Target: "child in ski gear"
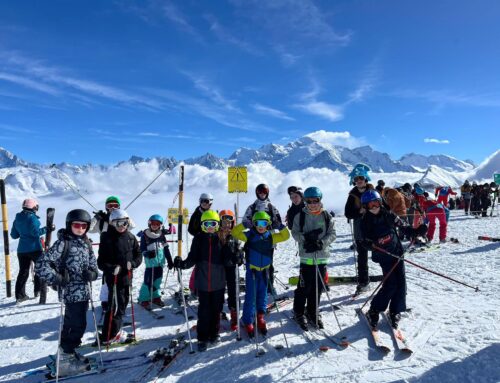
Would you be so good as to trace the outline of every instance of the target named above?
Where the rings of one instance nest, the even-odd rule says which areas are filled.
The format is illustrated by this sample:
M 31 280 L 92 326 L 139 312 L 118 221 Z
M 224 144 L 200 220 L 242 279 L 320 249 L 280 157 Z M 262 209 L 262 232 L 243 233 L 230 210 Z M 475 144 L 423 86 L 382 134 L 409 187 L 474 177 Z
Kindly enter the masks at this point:
M 36 200 L 30 198 L 24 200 L 22 206 L 22 211 L 16 214 L 10 234 L 13 239 L 19 239 L 17 251 L 17 255 L 19 263 L 19 270 L 15 287 L 15 294 L 16 302 L 20 303 L 30 298 L 25 293 L 25 286 L 28 279 L 31 265 L 32 262 L 36 262 L 41 256 L 43 251 L 40 237 L 46 234 L 47 230 L 54 230 L 55 227 L 50 228 L 44 227 L 40 228 L 41 224 L 39 218 L 36 214 L 39 207 Z M 40 295 L 40 303 L 44 304 L 46 299 L 47 287 L 45 283 L 40 280 L 39 276 L 35 273 L 34 278 L 34 292 L 35 296 Z
M 264 317 L 267 307 L 267 295 L 268 285 L 270 284 L 268 271 L 272 263 L 273 257 L 273 249 L 276 244 L 288 240 L 290 234 L 286 226 L 282 224 L 278 227 L 279 233 L 274 233 L 270 232 L 272 223 L 271 218 L 265 211 L 256 211 L 252 217 L 253 227 L 247 231 L 245 225 L 242 223 L 234 227 L 232 231 L 232 235 L 239 240 L 246 242 L 246 275 L 245 300 L 243 310 L 242 321 L 249 336 L 253 338 L 254 332 L 254 319 L 256 311 L 257 313 L 257 328 L 263 334 L 267 333 L 267 327 Z
M 436 201 L 429 198 L 424 198 L 426 199 L 421 200 L 421 205 L 426 214 L 426 218 L 429 222 L 429 226 L 427 234 L 427 240 L 430 242 L 433 238 L 436 226 L 436 219 L 439 223 L 439 238 L 441 243 L 446 242 L 447 228 L 447 209 L 441 204 Z
M 252 220 L 255 213 L 261 211 L 265 212 L 269 215 L 271 223 L 271 229 L 274 230 L 279 229 L 282 225 L 282 220 L 279 212 L 276 207 L 271 204 L 269 197 L 270 190 L 268 184 L 258 184 L 255 190 L 255 194 L 257 198 L 246 210 L 242 222 L 245 228 L 249 229 L 253 228 L 253 224 Z M 269 280 L 268 293 L 274 293 L 274 268 L 271 261 L 268 274 Z M 274 247 L 272 251 L 271 257 L 274 253 Z
M 380 264 L 385 280 L 381 288 L 374 297 L 367 315 L 371 326 L 376 328 L 379 318 L 379 313 L 385 311 L 389 306 L 389 314 L 394 327 L 396 328 L 400 319 L 400 313 L 406 310 L 406 284 L 404 262 L 397 259 L 376 249 L 374 245 L 397 256 L 402 257 L 404 250 L 394 228 L 399 227 L 404 234 L 413 237 L 417 235 L 424 235 L 427 229 L 425 224 L 414 230 L 393 213 L 386 210 L 383 205 L 379 193 L 374 190 L 368 190 L 361 196 L 361 202 L 366 210 L 360 225 L 362 237 L 360 245 L 367 249 L 372 251 L 372 260 Z M 388 274 L 393 267 L 395 267 L 389 275 Z
M 158 214 L 153 214 L 148 221 L 148 228 L 139 233 L 140 240 L 140 247 L 144 260 L 145 265 L 144 280 L 140 290 L 138 300 L 141 305 L 146 308 L 150 308 L 151 303 L 163 307 L 164 303 L 161 299 L 160 292 L 165 262 L 167 262 L 169 271 L 173 268 L 173 262 L 167 241 L 165 236 L 169 231 L 163 227 L 163 217 Z
M 86 328 L 86 314 L 91 297 L 89 284 L 96 280 L 98 275 L 98 269 L 91 243 L 86 234 L 89 228 L 91 218 L 88 212 L 80 209 L 69 211 L 66 217 L 66 228 L 58 231 L 58 239 L 50 249 L 37 262 L 37 271 L 42 279 L 51 285 L 58 286 L 59 298 L 65 306 L 64 319 L 58 353 L 59 357 L 59 376 L 66 376 L 85 371 L 88 364 L 78 358 L 75 350 L 80 344 Z
M 191 216 L 189 221 L 188 230 L 189 234 L 194 236 L 202 231 L 201 226 L 201 217 L 204 212 L 210 210 L 213 202 L 213 195 L 209 193 L 202 193 L 199 198 L 199 206 L 195 210 Z
M 221 221 L 220 229 L 218 232 L 219 240 L 222 247 L 223 258 L 230 261 L 226 265 L 225 269 L 228 299 L 227 300 L 228 307 L 230 311 L 230 320 L 231 330 L 235 331 L 238 325 L 237 321 L 236 300 L 236 283 L 240 283 L 236 279 L 236 268 L 244 262 L 242 251 L 239 248 L 238 241 L 230 234 L 235 224 L 236 218 L 234 213 L 230 210 L 221 210 L 219 214 Z
M 367 182 L 371 180 L 369 173 L 369 167 L 363 164 L 357 164 L 350 174 L 349 174 L 351 182 L 354 187 L 349 193 L 345 208 L 345 217 L 353 221 L 353 234 L 355 242 L 355 247 L 357 254 L 357 271 L 358 283 L 355 294 L 358 294 L 368 288 L 369 282 L 368 259 L 368 251 L 360 245 L 361 236 L 360 225 L 362 216 L 365 212 L 365 208 L 361 205 L 361 195 L 367 190 L 374 189 L 373 185 Z
M 101 338 L 102 342 L 107 342 L 119 340 L 121 336 L 122 317 L 124 314 L 129 301 L 129 289 L 132 282 L 131 278 L 133 269 L 137 268 L 142 262 L 142 257 L 137 238 L 128 230 L 130 221 L 130 218 L 125 210 L 116 209 L 111 212 L 109 220 L 110 224 L 107 231 L 102 233 L 100 238 L 99 255 L 97 262 L 99 269 L 103 271 L 108 289 L 108 296 L 113 298 L 106 313 Z
M 295 319 L 303 329 L 307 330 L 307 320 L 320 328 L 324 327 L 318 312 L 318 306 L 323 288 L 323 284 L 320 279 L 325 277 L 328 260 L 330 254 L 328 247 L 336 238 L 336 233 L 331 215 L 323 209 L 322 200 L 322 191 L 316 187 L 308 187 L 303 194 L 306 205 L 300 213 L 295 216 L 292 232 L 292 236 L 298 243 L 300 262 L 299 282 L 294 297 L 294 315 Z M 307 313 L 304 312 L 307 304 Z
M 444 207 L 448 207 L 448 200 L 450 195 L 457 195 L 457 193 L 453 191 L 451 187 L 447 186 L 438 186 L 435 191 L 435 195 L 437 199 L 437 202 L 442 204 Z
M 286 216 L 286 222 L 289 229 L 292 230 L 293 226 L 293 222 L 296 214 L 300 213 L 305 206 L 303 199 L 303 192 L 301 188 L 294 186 L 290 186 L 288 189 L 288 193 L 292 204 L 288 210 Z
M 224 258 L 225 254 L 222 251 L 222 246 L 217 233 L 219 229 L 220 219 L 218 213 L 212 210 L 206 210 L 201 217 L 201 230 L 193 239 L 187 259 L 183 261 L 180 256 L 175 257 L 174 262 L 174 267 L 181 269 L 186 269 L 196 266 L 195 287 L 197 289 L 199 302 L 197 328 L 198 350 L 205 351 L 207 347 L 207 342 L 217 342 L 219 338 L 219 334 L 220 314 L 222 310 L 224 298 L 224 292 L 226 281 L 225 272 L 225 268 L 228 264 L 229 260 Z

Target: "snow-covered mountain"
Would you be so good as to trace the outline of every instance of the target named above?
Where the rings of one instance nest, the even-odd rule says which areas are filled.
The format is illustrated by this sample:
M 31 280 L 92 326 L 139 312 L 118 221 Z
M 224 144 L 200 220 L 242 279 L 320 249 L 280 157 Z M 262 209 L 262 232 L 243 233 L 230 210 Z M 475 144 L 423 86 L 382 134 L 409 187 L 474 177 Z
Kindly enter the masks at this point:
M 433 155 L 427 156 L 419 154 L 414 153 L 410 153 L 403 156 L 399 161 L 402 164 L 414 167 L 418 171 L 424 171 L 430 167 L 428 166 L 434 165 L 449 171 L 459 171 L 459 172 L 472 170 L 474 168 L 474 164 L 467 161 L 462 161 L 447 155 Z
M 27 164 L 26 162 L 20 159 L 15 155 L 7 150 L 1 147 L 0 148 L 0 168 L 12 167 L 19 166 L 26 166 Z
M 471 172 L 469 177 L 472 179 L 491 179 L 494 173 L 500 174 L 500 150 L 498 150 L 487 158 L 475 169 Z

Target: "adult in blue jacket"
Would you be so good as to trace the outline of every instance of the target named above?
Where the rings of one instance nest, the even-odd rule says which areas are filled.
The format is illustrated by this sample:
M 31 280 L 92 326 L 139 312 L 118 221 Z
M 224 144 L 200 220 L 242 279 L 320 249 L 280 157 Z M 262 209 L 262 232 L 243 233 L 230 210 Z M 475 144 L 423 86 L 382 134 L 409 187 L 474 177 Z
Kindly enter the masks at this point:
M 16 282 L 15 291 L 16 302 L 19 303 L 29 299 L 25 291 L 25 286 L 29 275 L 31 263 L 36 261 L 41 255 L 43 251 L 40 237 L 46 234 L 46 227 L 41 228 L 40 220 L 36 213 L 38 210 L 38 204 L 36 200 L 32 199 L 24 199 L 22 206 L 22 211 L 16 214 L 10 234 L 13 239 L 19 239 L 17 251 L 17 255 L 19 262 L 19 271 Z M 44 305 L 46 298 L 46 284 L 41 281 L 39 277 L 35 273 L 34 280 L 34 291 L 35 297 L 40 295 L 40 303 Z

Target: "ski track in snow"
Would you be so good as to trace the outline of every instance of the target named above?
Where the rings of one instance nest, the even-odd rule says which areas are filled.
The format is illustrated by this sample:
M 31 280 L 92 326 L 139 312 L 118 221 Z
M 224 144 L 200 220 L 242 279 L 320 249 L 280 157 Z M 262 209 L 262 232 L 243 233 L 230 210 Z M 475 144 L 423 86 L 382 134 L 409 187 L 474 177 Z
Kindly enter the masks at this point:
M 255 346 L 242 333 L 243 341 L 237 342 L 235 333 L 223 332 L 221 344 L 210 347 L 207 352 L 189 355 L 189 346 L 162 375 L 157 382 L 295 382 L 308 380 L 318 382 L 500 382 L 500 324 L 500 284 L 498 280 L 500 244 L 476 240 L 478 235 L 498 236 L 499 217 L 476 219 L 464 216 L 462 211 L 452 211 L 447 237 L 459 237 L 460 244 L 447 243 L 434 250 L 409 254 L 407 258 L 428 268 L 480 288 L 477 292 L 406 264 L 408 288 L 407 302 L 412 311 L 404 314 L 401 326 L 414 352 L 410 357 L 400 353 L 390 337 L 388 325 L 381 320 L 382 340 L 393 349 L 387 356 L 375 349 L 366 325 L 359 320 L 354 311 L 366 299 L 368 293 L 336 312 L 343 330 L 339 330 L 324 293 L 321 306 L 326 329 L 332 334 L 347 336 L 352 345 L 339 351 L 333 344 L 318 333 L 311 334 L 312 344 L 298 331 L 298 326 L 276 310 L 267 316 L 269 331 L 265 355 L 256 358 Z M 42 373 L 21 379 L 12 373 L 43 367 L 48 360 L 47 355 L 56 351 L 59 321 L 59 305 L 54 291 L 48 291 L 48 305 L 39 306 L 34 299 L 16 306 L 12 298 L 5 298 L 5 271 L 3 265 L 0 272 L 0 347 L 3 351 L 0 367 L 0 382 L 39 382 L 44 380 Z M 102 354 L 105 360 L 114 356 L 137 355 L 154 350 L 165 343 L 154 339 L 186 330 L 184 317 L 165 308 L 165 318 L 158 321 L 136 305 L 135 311 L 138 337 L 147 340 L 129 348 L 116 348 Z M 344 217 L 335 217 L 338 238 L 331 247 L 330 275 L 355 275 L 352 251 L 348 249 L 351 242 L 350 229 Z M 294 240 L 278 245 L 274 263 L 278 278 L 286 283 L 289 276 L 298 274 L 298 261 Z M 131 366 L 127 368 L 92 376 L 91 382 L 127 382 L 140 375 L 147 366 Z M 335 304 L 344 300 L 354 291 L 355 285 L 331 286 L 330 296 Z M 94 326 L 90 309 L 87 316 L 87 330 L 82 343 L 92 342 Z M 292 355 L 286 356 L 286 350 L 275 350 L 274 345 L 285 344 L 279 321 L 281 317 Z M 172 302 L 170 291 L 178 286 L 170 273 L 164 297 L 168 304 Z M 11 257 L 13 290 L 18 266 L 14 246 L 11 242 Z M 142 264 L 135 274 L 134 302 L 137 297 L 144 269 Z M 100 283 L 95 281 L 93 292 L 98 317 L 100 313 L 98 298 Z M 380 267 L 370 261 L 370 274 L 380 274 Z M 33 293 L 31 278 L 26 286 L 28 294 Z M 320 345 L 332 346 L 328 352 L 319 351 Z M 91 378 L 81 377 L 73 382 L 88 382 Z M 292 304 L 281 309 L 291 315 Z M 183 274 L 186 286 L 190 271 Z M 278 294 L 286 291 L 277 283 Z M 154 381 L 152 373 L 145 381 Z M 293 297 L 292 286 L 288 292 Z

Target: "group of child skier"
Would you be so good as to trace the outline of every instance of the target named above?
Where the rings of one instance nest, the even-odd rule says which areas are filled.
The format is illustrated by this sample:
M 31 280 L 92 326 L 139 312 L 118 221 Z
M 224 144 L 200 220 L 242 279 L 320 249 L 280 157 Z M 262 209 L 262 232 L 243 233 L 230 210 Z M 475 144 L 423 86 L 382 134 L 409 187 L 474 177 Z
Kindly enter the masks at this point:
M 86 361 L 76 352 L 86 328 L 86 313 L 91 298 L 92 284 L 98 277 L 98 268 L 103 274 L 101 297 L 105 314 L 102 331 L 98 336 L 101 345 L 122 340 L 122 319 L 129 302 L 134 270 L 145 262 L 144 279 L 138 297 L 139 304 L 149 310 L 152 305 L 163 306 L 160 291 L 165 265 L 180 272 L 193 267 L 193 287 L 198 299 L 197 345 L 200 352 L 206 350 L 208 345 L 219 341 L 220 321 L 226 289 L 231 320 L 231 330 L 235 331 L 240 325 L 251 339 L 258 333 L 267 334 L 266 314 L 269 293 L 276 299 L 273 283 L 273 258 L 277 244 L 288 240 L 291 234 L 298 247 L 300 275 L 293 303 L 294 320 L 306 332 L 310 326 L 324 327 L 318 308 L 321 295 L 325 287 L 326 268 L 330 257 L 329 245 L 336 239 L 334 221 L 330 213 L 323 208 L 323 194 L 318 187 L 301 188 L 294 186 L 288 188 L 291 204 L 284 224 L 278 211 L 269 201 L 269 188 L 265 183 L 256 186 L 256 201 L 248 207 L 240 224 L 232 210 L 212 211 L 213 195 L 203 192 L 189 223 L 189 232 L 193 238 L 187 258 L 171 257 L 167 237 L 174 229 L 171 225 L 166 229 L 162 215 L 154 214 L 148 219 L 147 228 L 135 235 L 130 231 L 135 225 L 121 205 L 119 197 L 111 196 L 105 202 L 106 212 L 98 211 L 93 218 L 83 209 L 72 210 L 67 214 L 65 228 L 58 230 L 56 242 L 44 253 L 39 238 L 54 227 L 40 228 L 37 202 L 32 199 L 24 200 L 21 212 L 17 214 L 11 233 L 12 238 L 20 238 L 18 253 L 20 269 L 16 287 L 16 301 L 21 302 L 28 298 L 24 290 L 30 263 L 35 261 L 36 289 L 48 285 L 55 287 L 65 308 L 58 351 L 59 376 L 75 374 L 86 369 Z M 440 223 L 440 240 L 446 236 L 446 222 L 441 220 L 445 210 L 443 203 L 430 199 L 419 185 L 406 184 L 397 191 L 410 200 L 403 214 L 392 210 L 387 201 L 392 192 L 379 182 L 376 189 L 371 185 L 367 167 L 354 167 L 350 175 L 353 188 L 349 194 L 345 210 L 346 217 L 352 221 L 353 243 L 358 254 L 358 294 L 369 286 L 367 251 L 372 251 L 372 260 L 380 265 L 385 278 L 381 288 L 372 300 L 367 316 L 372 327 L 377 327 L 379 315 L 388 309 L 393 326 L 397 328 L 401 313 L 406 310 L 406 282 L 404 264 L 399 258 L 405 253 L 400 238 L 426 237 L 432 241 L 436 218 Z M 237 310 L 237 272 L 240 265 L 245 265 L 245 297 L 241 319 Z M 88 232 L 100 233 L 100 242 L 96 259 Z M 429 223 L 429 230 L 423 220 L 410 219 L 415 215 L 422 215 Z

